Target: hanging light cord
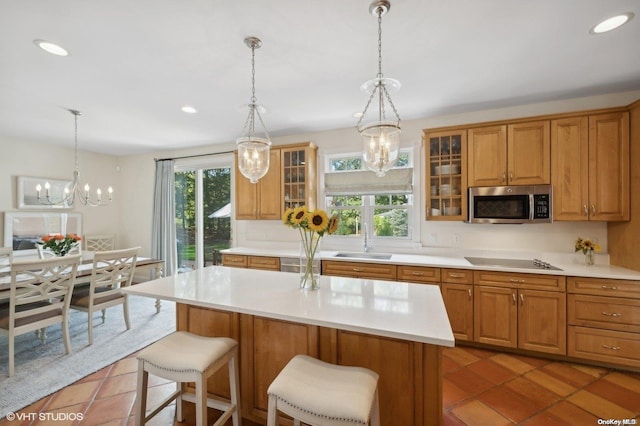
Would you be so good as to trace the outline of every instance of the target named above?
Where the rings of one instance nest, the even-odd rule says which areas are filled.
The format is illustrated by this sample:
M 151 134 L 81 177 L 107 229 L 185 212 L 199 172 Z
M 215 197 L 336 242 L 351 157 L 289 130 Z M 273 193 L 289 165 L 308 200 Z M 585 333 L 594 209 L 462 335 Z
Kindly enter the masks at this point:
M 249 106 L 250 111 L 244 124 L 242 134 L 246 134 L 249 139 L 254 135 L 255 127 L 255 115 L 257 115 L 260 123 L 265 133 L 266 139 L 270 139 L 264 123 L 256 103 L 257 99 L 255 95 L 255 54 L 256 42 L 252 42 L 251 47 L 252 55 L 251 53 L 252 75 L 252 94 Z

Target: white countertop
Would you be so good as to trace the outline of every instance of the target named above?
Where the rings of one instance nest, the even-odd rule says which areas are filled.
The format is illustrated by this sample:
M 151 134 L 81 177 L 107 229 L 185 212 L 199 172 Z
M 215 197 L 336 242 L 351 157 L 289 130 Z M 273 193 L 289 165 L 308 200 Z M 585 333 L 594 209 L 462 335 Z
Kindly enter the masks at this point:
M 541 269 L 525 269 L 490 266 L 477 266 L 472 264 L 462 256 L 415 254 L 399 254 L 391 253 L 391 259 L 376 259 L 335 257 L 338 251 L 321 251 L 321 259 L 326 260 L 377 263 L 385 263 L 446 268 L 459 268 L 475 270 L 483 270 L 542 274 L 615 279 L 640 280 L 640 272 L 629 269 L 611 265 L 587 265 L 583 263 L 568 263 L 562 260 L 556 261 L 552 258 L 543 259 L 561 269 L 560 271 Z M 241 247 L 237 247 L 220 251 L 224 254 L 229 254 L 286 257 L 299 257 L 299 251 Z
M 128 293 L 198 306 L 295 322 L 450 347 L 454 347 L 454 338 L 442 298 L 438 286 L 327 276 L 320 276 L 320 289 L 316 291 L 299 289 L 299 274 L 295 273 L 212 266 L 181 274 L 137 284 L 124 290 Z

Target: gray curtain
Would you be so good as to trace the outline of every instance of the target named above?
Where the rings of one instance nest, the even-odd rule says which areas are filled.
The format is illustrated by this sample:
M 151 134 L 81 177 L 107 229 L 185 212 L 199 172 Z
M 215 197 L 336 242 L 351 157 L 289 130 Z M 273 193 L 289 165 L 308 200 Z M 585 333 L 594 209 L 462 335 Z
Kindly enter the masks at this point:
M 156 165 L 154 191 L 154 199 L 152 229 L 152 238 L 151 257 L 165 260 L 164 276 L 170 276 L 176 273 L 177 267 L 177 251 L 175 221 L 175 204 L 174 195 L 175 191 L 174 178 L 174 160 L 157 160 Z

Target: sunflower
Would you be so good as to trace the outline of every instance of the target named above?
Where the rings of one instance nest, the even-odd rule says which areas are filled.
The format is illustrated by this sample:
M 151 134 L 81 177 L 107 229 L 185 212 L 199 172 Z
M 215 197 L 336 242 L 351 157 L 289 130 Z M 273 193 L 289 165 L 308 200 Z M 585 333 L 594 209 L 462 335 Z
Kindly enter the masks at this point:
M 293 217 L 294 210 L 293 208 L 289 208 L 285 210 L 282 216 L 282 219 L 283 223 L 287 226 L 291 226 L 292 225 L 291 221 L 292 215 Z
M 326 231 L 329 223 L 329 220 L 326 212 L 319 209 L 309 213 L 308 220 L 308 228 L 313 231 L 317 232 L 321 235 Z
M 333 214 L 329 219 L 329 223 L 327 231 L 329 235 L 333 234 L 337 231 L 339 223 L 339 217 L 337 214 Z
M 292 214 L 290 218 L 290 221 L 293 226 L 300 226 L 303 222 L 307 216 L 308 212 L 308 211 L 304 206 L 302 207 L 298 207 L 294 209 Z

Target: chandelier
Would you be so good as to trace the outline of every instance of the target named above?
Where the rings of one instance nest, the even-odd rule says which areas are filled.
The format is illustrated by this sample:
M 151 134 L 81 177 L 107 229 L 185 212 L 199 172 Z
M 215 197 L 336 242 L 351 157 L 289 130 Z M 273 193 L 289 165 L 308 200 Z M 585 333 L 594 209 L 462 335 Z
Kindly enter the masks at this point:
M 49 182 L 45 182 L 44 187 L 45 193 L 43 199 L 42 194 L 42 185 L 38 184 L 36 187 L 37 197 L 38 201 L 42 204 L 53 205 L 59 205 L 73 207 L 77 199 L 82 205 L 97 206 L 101 206 L 108 205 L 102 199 L 102 191 L 99 187 L 96 191 L 96 198 L 90 197 L 90 187 L 87 183 L 82 187 L 79 180 L 78 161 L 78 116 L 82 114 L 80 111 L 71 109 L 69 111 L 74 115 L 75 123 L 75 164 L 72 184 L 64 188 L 64 192 L 57 197 L 51 194 L 51 187 Z M 108 189 L 108 201 L 111 202 L 113 191 L 111 185 Z
M 390 2 L 386 0 L 376 0 L 370 5 L 369 10 L 372 15 L 377 16 L 378 24 L 378 72 L 376 78 L 366 82 L 361 88 L 371 94 L 356 126 L 363 139 L 363 159 L 367 168 L 375 172 L 378 177 L 384 176 L 386 172 L 394 166 L 398 157 L 401 130 L 400 123 L 400 118 L 388 91 L 399 89 L 400 84 L 397 80 L 384 77 L 382 71 L 382 32 L 381 28 L 382 18 L 390 9 Z M 362 123 L 374 98 L 378 100 L 378 107 L 377 120 L 363 125 Z M 395 118 L 391 120 L 386 118 L 385 101 L 389 105 Z
M 238 152 L 238 167 L 241 173 L 253 183 L 257 183 L 259 179 L 266 175 L 269 169 L 270 157 L 270 148 L 271 142 L 262 118 L 255 94 L 255 49 L 260 48 L 262 44 L 261 40 L 256 37 L 246 37 L 243 42 L 251 49 L 252 77 L 252 96 L 249 105 L 249 113 L 244 124 L 242 136 L 236 140 Z M 260 123 L 264 132 L 265 138 L 258 137 L 254 136 L 256 115 Z

